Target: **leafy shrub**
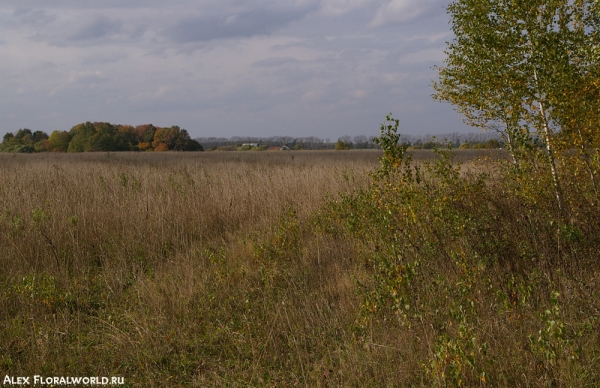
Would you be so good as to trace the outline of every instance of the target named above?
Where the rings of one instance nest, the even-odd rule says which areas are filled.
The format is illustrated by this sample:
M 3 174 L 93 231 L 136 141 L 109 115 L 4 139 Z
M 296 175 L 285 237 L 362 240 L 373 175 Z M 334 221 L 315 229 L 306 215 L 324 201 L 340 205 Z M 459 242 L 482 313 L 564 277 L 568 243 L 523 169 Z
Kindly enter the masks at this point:
M 348 150 L 350 147 L 349 143 L 345 142 L 341 140 L 338 140 L 335 145 L 335 150 Z
M 564 182 L 572 182 L 566 195 L 578 211 L 565 216 L 557 207 L 551 175 L 542 151 L 532 150 L 528 159 L 516 167 L 508 163 L 486 164 L 486 172 L 466 174 L 453 160 L 451 151 L 438 149 L 439 160 L 414 165 L 399 142 L 398 121 L 388 116 L 377 142 L 384 152 L 370 188 L 328 204 L 330 210 L 324 210 L 332 224 L 321 229 L 352 239 L 357 257 L 362 258 L 367 271 L 356 279 L 362 298 L 361 314 L 357 321 L 357 335 L 365 342 L 372 341 L 374 320 L 383 327 L 380 340 L 397 349 L 413 349 L 411 356 L 418 358 L 428 386 L 474 386 L 486 382 L 496 386 L 515 385 L 524 372 L 530 379 L 554 385 L 580 386 L 600 379 L 600 374 L 580 374 L 597 370 L 599 361 L 592 356 L 594 348 L 600 344 L 596 321 L 590 323 L 588 317 L 600 308 L 599 299 L 589 304 L 590 284 L 598 270 L 597 253 L 600 249 L 600 240 L 596 236 L 600 226 L 594 204 L 583 199 L 597 196 L 591 184 L 569 175 L 570 168 L 563 169 Z M 564 315 L 557 294 L 570 294 L 570 303 L 577 306 Z M 568 166 L 578 160 L 565 155 L 561 162 Z

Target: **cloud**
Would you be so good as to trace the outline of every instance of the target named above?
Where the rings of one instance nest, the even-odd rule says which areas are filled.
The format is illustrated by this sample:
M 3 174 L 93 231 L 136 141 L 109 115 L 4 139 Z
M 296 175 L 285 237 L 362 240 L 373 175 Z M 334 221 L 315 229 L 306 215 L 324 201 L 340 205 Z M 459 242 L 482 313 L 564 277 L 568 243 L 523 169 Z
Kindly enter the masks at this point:
M 40 61 L 40 62 L 32 64 L 29 68 L 29 70 L 33 72 L 50 70 L 51 69 L 55 69 L 58 67 L 55 62 L 45 61 Z
M 374 2 L 371 0 L 321 0 L 321 8 L 324 13 L 328 15 L 336 16 L 340 16 L 349 12 L 353 11 L 357 9 L 364 8 Z
M 391 0 L 379 8 L 375 16 L 368 25 L 372 27 L 380 27 L 387 24 L 409 22 L 421 17 L 430 12 L 436 8 L 442 9 L 446 2 L 439 0 Z
M 128 54 L 119 52 L 107 52 L 103 50 L 102 52 L 96 52 L 91 54 L 87 56 L 82 59 L 81 63 L 86 66 L 93 65 L 100 65 L 114 63 L 126 60 L 128 58 Z
M 18 8 L 14 10 L 13 15 L 18 18 L 21 24 L 34 26 L 35 27 L 39 27 L 47 25 L 52 23 L 56 20 L 56 16 L 44 10 L 34 10 L 27 8 Z
M 271 9 L 263 8 L 247 10 L 221 15 L 199 15 L 182 18 L 173 25 L 166 29 L 165 36 L 177 43 L 203 42 L 220 39 L 237 38 L 245 38 L 257 35 L 269 35 L 294 21 L 301 19 L 315 7 L 305 7 L 286 9 Z
M 83 84 L 85 85 L 94 84 L 107 81 L 107 76 L 100 71 L 78 71 L 76 72 L 72 72 L 68 78 L 68 83 L 79 84 Z
M 429 85 L 435 73 L 430 66 L 442 56 L 443 41 L 451 34 L 444 8 L 448 0 L 182 0 L 168 2 L 153 0 L 2 0 L 0 6 L 0 66 L 5 76 L 0 83 L 0 111 L 8 131 L 27 126 L 37 130 L 69 129 L 75 123 L 88 120 L 137 123 L 146 122 L 166 122 L 187 128 L 193 136 L 221 131 L 226 135 L 292 134 L 300 136 L 314 134 L 333 137 L 345 134 L 366 134 L 366 130 L 376 130 L 382 117 L 390 111 L 402 118 L 410 131 L 428 130 L 434 123 L 443 122 L 445 131 L 450 131 L 446 120 L 436 119 L 438 104 L 431 101 Z M 456 116 L 449 107 L 445 118 Z
M 90 22 L 83 25 L 73 34 L 68 37 L 68 40 L 73 41 L 84 41 L 97 40 L 120 33 L 122 29 L 122 22 L 116 20 L 112 20 L 104 15 L 100 15 L 93 18 Z
M 270 57 L 265 59 L 257 61 L 252 64 L 252 66 L 259 67 L 278 67 L 283 65 L 287 65 L 291 63 L 296 63 L 300 61 L 296 59 L 291 57 Z
M 416 64 L 430 62 L 442 62 L 445 57 L 445 55 L 442 48 L 430 48 L 408 54 L 401 57 L 399 61 L 400 64 Z

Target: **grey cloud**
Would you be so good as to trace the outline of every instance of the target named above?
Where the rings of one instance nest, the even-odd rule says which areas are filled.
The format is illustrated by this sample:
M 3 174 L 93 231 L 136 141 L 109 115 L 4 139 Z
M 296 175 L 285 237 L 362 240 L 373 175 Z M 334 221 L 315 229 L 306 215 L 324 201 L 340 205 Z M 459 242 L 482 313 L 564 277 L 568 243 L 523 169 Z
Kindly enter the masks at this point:
M 110 19 L 104 15 L 100 15 L 95 18 L 89 23 L 82 26 L 73 34 L 67 40 L 74 41 L 82 41 L 97 40 L 112 35 L 120 33 L 123 25 L 120 21 Z
M 26 14 L 30 12 L 32 10 L 29 8 L 19 7 L 21 8 L 17 8 L 13 11 L 13 15 L 18 17 Z
M 133 26 L 133 27 L 129 33 L 129 37 L 133 39 L 141 38 L 147 30 L 147 26 L 143 25 L 135 25 L 137 26 Z
M 14 10 L 13 15 L 18 18 L 22 24 L 28 24 L 37 27 L 48 25 L 56 20 L 56 16 L 43 10 L 34 10 L 27 8 L 18 8 Z
M 92 1 L 88 0 L 84 1 L 78 0 L 53 0 L 50 2 L 47 0 L 3 0 L 3 5 L 5 6 L 22 7 L 24 2 L 31 7 L 42 7 L 46 8 L 50 7 L 60 9 L 97 9 L 120 8 L 156 7 L 165 4 L 165 1 L 153 0 L 129 0 L 125 1 L 121 0 L 112 0 Z M 185 0 L 183 3 L 194 4 L 194 2 L 190 0 Z M 181 3 L 183 2 L 180 0 L 178 1 L 172 0 L 173 3 Z
M 321 8 L 323 12 L 328 15 L 335 16 L 340 16 L 353 11 L 363 9 L 369 6 L 373 3 L 373 0 L 321 0 Z
M 54 69 L 58 67 L 55 62 L 47 61 L 40 61 L 30 66 L 30 71 L 44 71 L 50 69 Z
M 183 18 L 177 23 L 166 30 L 165 35 L 173 41 L 179 43 L 185 43 L 207 41 L 222 39 L 244 37 L 249 37 L 257 35 L 267 35 L 276 31 L 294 21 L 303 18 L 306 14 L 315 9 L 314 7 L 305 7 L 300 9 L 284 10 L 258 9 L 214 17 L 202 15 Z
M 105 64 L 114 63 L 126 60 L 129 56 L 125 53 L 115 52 L 109 53 L 103 52 L 99 52 L 87 56 L 82 59 L 81 63 L 86 66 L 93 65 L 101 65 Z
M 53 23 L 57 18 L 55 14 L 39 9 L 34 9 L 22 7 L 6 9 L 6 8 L 0 5 L 0 30 L 18 30 L 25 29 L 32 30 L 37 30 Z
M 299 62 L 300 61 L 296 59 L 291 57 L 271 57 L 261 60 L 257 61 L 252 64 L 252 66 L 259 67 L 276 67 L 293 63 Z

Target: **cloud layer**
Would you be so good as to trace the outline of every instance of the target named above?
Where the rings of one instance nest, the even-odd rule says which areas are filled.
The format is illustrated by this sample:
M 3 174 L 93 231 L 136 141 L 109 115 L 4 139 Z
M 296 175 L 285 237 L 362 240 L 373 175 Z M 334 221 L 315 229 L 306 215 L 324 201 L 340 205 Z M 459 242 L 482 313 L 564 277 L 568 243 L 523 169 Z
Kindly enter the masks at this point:
M 402 121 L 404 131 L 411 133 L 436 133 L 467 130 L 450 107 L 432 102 L 430 84 L 435 75 L 432 66 L 441 64 L 446 40 L 451 39 L 445 11 L 446 2 L 435 0 L 259 0 L 252 2 L 237 0 L 176 1 L 167 3 L 150 0 L 90 0 L 24 1 L 6 0 L 0 7 L 0 73 L 0 113 L 4 118 L 0 134 L 26 127 L 36 130 L 68 129 L 76 123 L 89 120 L 128 124 L 152 122 L 158 125 L 178 124 L 195 136 L 259 136 L 278 135 L 335 137 L 343 135 L 376 134 L 384 115 L 390 111 Z

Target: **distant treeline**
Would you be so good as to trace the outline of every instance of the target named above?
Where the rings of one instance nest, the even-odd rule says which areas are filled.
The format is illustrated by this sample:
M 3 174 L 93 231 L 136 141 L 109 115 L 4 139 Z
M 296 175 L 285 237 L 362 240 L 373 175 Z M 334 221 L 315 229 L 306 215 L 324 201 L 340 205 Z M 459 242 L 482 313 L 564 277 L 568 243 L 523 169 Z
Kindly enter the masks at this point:
M 127 125 L 117 125 L 104 122 L 87 122 L 76 125 L 69 131 L 54 131 L 49 135 L 41 130 L 33 132 L 29 129 L 20 129 L 16 134 L 10 133 L 5 134 L 0 145 L 0 151 L 5 152 L 31 153 L 38 152 L 85 152 L 102 151 L 106 152 L 121 151 L 202 151 L 203 147 L 195 140 L 191 139 L 187 131 L 177 126 L 165 127 L 157 127 L 151 124 L 140 125 L 135 127 Z
M 195 139 L 208 150 L 232 151 L 237 150 L 258 150 L 286 146 L 292 150 L 308 150 L 331 149 L 343 150 L 352 149 L 380 149 L 379 145 L 373 142 L 374 135 L 369 137 L 362 135 L 358 136 L 342 136 L 335 142 L 331 142 L 331 138 L 307 137 L 275 136 L 269 137 L 248 137 L 234 136 L 229 138 L 223 137 L 200 137 Z M 405 146 L 417 149 L 431 149 L 442 143 L 448 143 L 454 148 L 503 148 L 503 143 L 496 133 L 461 133 L 455 132 L 433 136 L 429 134 L 423 135 L 401 135 L 401 141 Z
M 101 151 L 105 152 L 124 151 L 188 151 L 219 150 L 223 151 L 262 150 L 284 146 L 291 150 L 308 150 L 331 149 L 341 150 L 354 149 L 380 149 L 373 141 L 374 136 L 342 136 L 335 142 L 331 142 L 331 138 L 278 136 L 266 137 L 203 137 L 192 139 L 187 131 L 177 126 L 159 127 L 149 124 L 135 126 L 110 124 L 105 122 L 87 122 L 76 125 L 69 131 L 54 131 L 49 135 L 42 131 L 32 131 L 28 129 L 21 129 L 14 133 L 6 133 L 0 146 L 0 152 L 18 152 L 23 153 L 46 152 L 86 152 Z M 401 141 L 405 146 L 417 149 L 431 149 L 446 141 L 454 148 L 502 148 L 503 144 L 496 133 L 461 133 L 455 132 L 441 135 L 402 135 Z
M 248 137 L 234 136 L 229 138 L 223 137 L 204 137 L 196 138 L 197 141 L 204 145 L 207 150 L 242 150 L 247 149 L 244 145 L 254 144 L 258 146 L 254 149 L 267 149 L 271 147 L 279 147 L 286 146 L 290 149 L 304 149 L 308 150 L 323 149 L 333 149 L 334 145 L 329 138 L 323 139 L 314 136 L 308 137 L 275 136 L 267 137 Z M 367 137 L 363 137 L 368 141 Z
M 493 132 L 478 132 L 462 133 L 454 132 L 445 134 L 433 135 L 428 134 L 422 135 L 408 135 L 402 134 L 400 141 L 406 145 L 414 148 L 433 149 L 437 144 L 444 143 L 448 143 L 454 148 L 499 148 L 503 146 L 502 141 L 497 133 Z M 492 147 L 489 145 L 495 145 Z

